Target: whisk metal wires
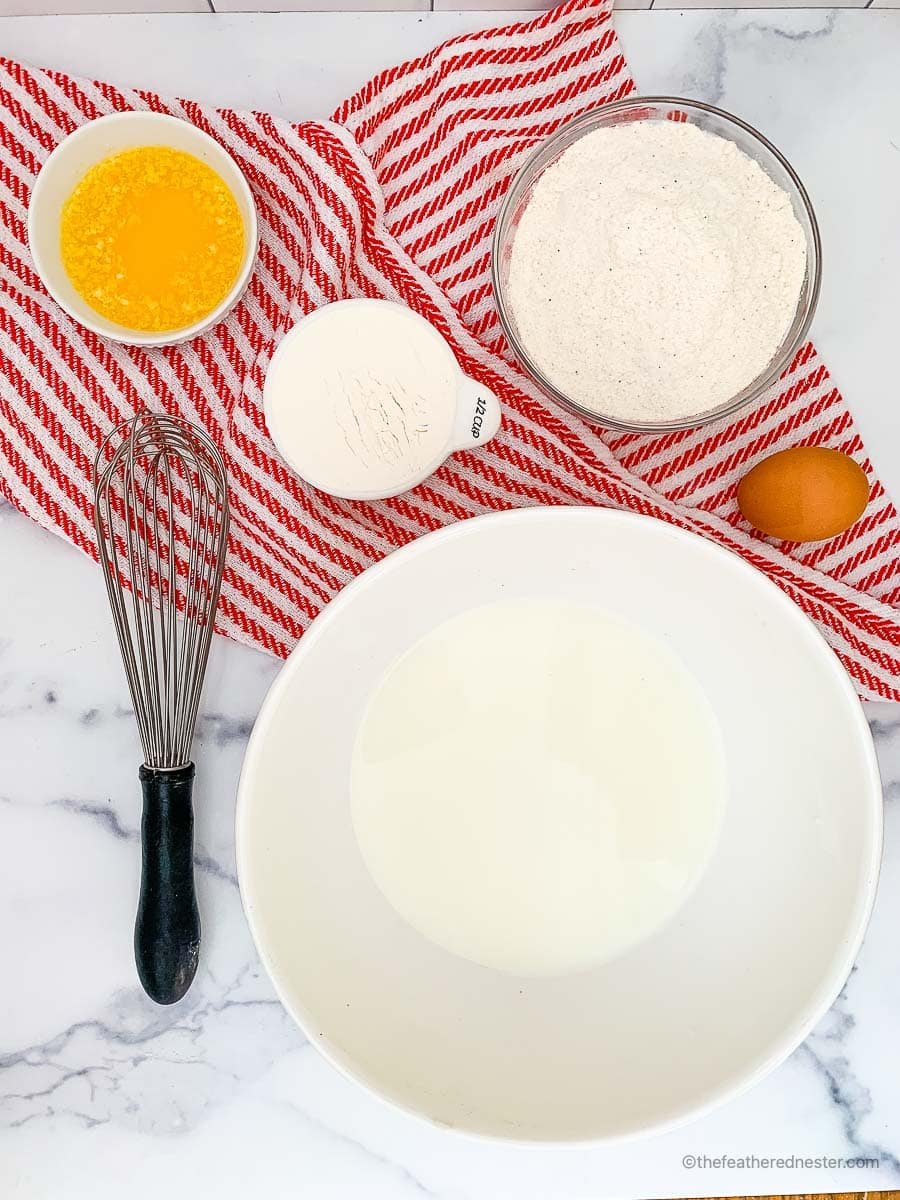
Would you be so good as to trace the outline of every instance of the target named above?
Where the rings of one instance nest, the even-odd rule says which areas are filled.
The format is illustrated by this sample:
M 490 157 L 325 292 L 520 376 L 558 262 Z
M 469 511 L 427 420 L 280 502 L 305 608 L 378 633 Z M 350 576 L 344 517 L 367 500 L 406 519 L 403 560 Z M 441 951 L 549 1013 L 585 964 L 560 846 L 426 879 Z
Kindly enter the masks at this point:
M 112 433 L 101 448 L 95 468 L 95 524 L 100 557 L 147 765 L 163 768 L 188 764 L 223 573 L 228 522 L 225 469 L 219 451 L 205 433 L 183 420 L 144 412 Z

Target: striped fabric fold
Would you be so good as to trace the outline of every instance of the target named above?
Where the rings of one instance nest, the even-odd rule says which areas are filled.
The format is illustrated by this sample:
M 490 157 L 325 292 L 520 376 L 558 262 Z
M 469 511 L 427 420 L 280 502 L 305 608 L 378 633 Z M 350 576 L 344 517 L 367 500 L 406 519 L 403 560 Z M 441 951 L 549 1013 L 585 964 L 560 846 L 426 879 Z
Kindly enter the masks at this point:
M 532 20 L 451 39 L 425 56 L 381 72 L 341 106 L 330 121 L 292 123 L 266 114 L 220 109 L 0 61 L 0 493 L 25 513 L 95 558 L 90 465 L 109 428 L 143 408 L 179 414 L 204 425 L 222 450 L 229 473 L 233 521 L 218 623 L 222 633 L 284 657 L 324 605 L 354 576 L 395 548 L 429 531 L 473 515 L 525 505 L 609 505 L 663 519 L 717 541 L 769 575 L 817 623 L 865 698 L 900 699 L 900 520 L 873 471 L 844 402 L 812 344 L 804 345 L 777 385 L 741 417 L 711 427 L 661 436 L 604 434 L 553 406 L 525 377 L 508 352 L 493 304 L 490 285 L 490 235 L 499 204 L 524 156 L 563 121 L 633 90 L 605 2 L 572 0 Z M 73 322 L 50 300 L 37 277 L 27 248 L 26 215 L 31 187 L 44 159 L 68 132 L 101 114 L 144 108 L 186 118 L 221 142 L 237 160 L 253 189 L 260 219 L 260 255 L 249 291 L 227 320 L 191 344 L 154 351 L 110 345 Z M 292 322 L 321 304 L 355 295 L 403 301 L 436 325 L 452 345 L 463 368 L 499 395 L 505 413 L 502 434 L 486 448 L 456 455 L 424 485 L 394 500 L 365 505 L 332 499 L 304 485 L 282 462 L 265 431 L 261 387 L 274 347 Z M 868 473 L 873 498 L 855 528 L 827 542 L 801 546 L 763 540 L 743 524 L 735 503 L 736 482 L 763 455 L 798 443 L 831 446 L 851 454 Z

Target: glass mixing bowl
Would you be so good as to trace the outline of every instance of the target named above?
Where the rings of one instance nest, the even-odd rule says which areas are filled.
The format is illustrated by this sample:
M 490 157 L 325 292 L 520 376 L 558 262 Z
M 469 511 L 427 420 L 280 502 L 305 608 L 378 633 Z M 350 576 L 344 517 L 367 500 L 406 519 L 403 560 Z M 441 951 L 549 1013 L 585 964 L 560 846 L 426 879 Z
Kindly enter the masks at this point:
M 566 408 L 595 424 L 624 431 L 667 431 L 700 426 L 733 413 L 747 405 L 774 382 L 790 362 L 806 336 L 816 308 L 821 281 L 821 244 L 817 223 L 807 192 L 789 162 L 764 136 L 737 117 L 704 103 L 675 97 L 631 97 L 591 111 L 564 125 L 532 153 L 510 187 L 497 219 L 492 248 L 492 275 L 495 298 L 504 331 L 519 361 L 545 393 Z M 636 120 L 684 119 L 711 133 L 730 140 L 761 166 L 771 179 L 787 193 L 806 239 L 807 266 L 795 317 L 769 365 L 740 392 L 713 409 L 684 418 L 656 423 L 632 423 L 592 410 L 560 391 L 535 363 L 520 339 L 509 299 L 508 281 L 512 247 L 519 221 L 540 175 L 574 142 L 592 131 Z

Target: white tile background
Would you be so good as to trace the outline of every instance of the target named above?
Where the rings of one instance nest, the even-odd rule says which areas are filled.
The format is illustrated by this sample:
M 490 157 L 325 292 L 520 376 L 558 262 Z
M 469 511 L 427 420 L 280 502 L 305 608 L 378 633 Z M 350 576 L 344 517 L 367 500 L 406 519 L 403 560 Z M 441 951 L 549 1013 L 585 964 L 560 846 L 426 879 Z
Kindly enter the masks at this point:
M 472 9 L 476 10 L 539 9 L 549 7 L 549 0 L 0 0 L 0 16 L 96 13 L 162 12 L 321 11 L 405 10 L 415 11 Z M 616 0 L 616 7 L 631 9 L 663 8 L 672 9 L 697 8 L 806 8 L 825 7 L 868 8 L 900 8 L 900 0 Z M 2 53 L 2 30 L 0 30 L 0 53 Z

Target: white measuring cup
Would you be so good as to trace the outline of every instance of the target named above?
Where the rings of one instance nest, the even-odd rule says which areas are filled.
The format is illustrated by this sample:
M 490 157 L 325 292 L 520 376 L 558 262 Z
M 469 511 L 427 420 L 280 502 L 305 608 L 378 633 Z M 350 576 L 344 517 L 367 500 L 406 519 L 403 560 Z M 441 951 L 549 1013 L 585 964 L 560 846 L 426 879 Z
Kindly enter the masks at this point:
M 405 306 L 389 301 L 362 298 L 333 302 L 302 318 L 281 340 L 266 373 L 263 400 L 269 434 L 283 458 L 302 479 L 323 492 L 350 500 L 376 500 L 398 495 L 423 482 L 455 451 L 477 448 L 495 436 L 501 423 L 500 404 L 492 392 L 463 372 L 446 340 L 429 322 Z M 411 416 L 399 410 L 400 400 L 414 406 Z

